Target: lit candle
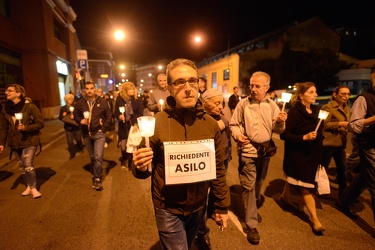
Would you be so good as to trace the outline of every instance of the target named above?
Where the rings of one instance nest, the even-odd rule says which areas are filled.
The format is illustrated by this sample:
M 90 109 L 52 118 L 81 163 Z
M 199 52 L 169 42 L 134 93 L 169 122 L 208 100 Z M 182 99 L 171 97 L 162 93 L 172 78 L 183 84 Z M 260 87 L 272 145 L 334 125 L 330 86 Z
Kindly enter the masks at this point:
M 159 103 L 161 106 L 161 112 L 163 109 L 164 101 L 165 100 L 161 99 L 160 98 Z
M 281 109 L 282 113 L 285 109 L 285 106 L 287 102 L 289 102 L 292 96 L 292 95 L 293 94 L 284 92 L 283 94 L 282 92 L 281 101 L 283 102 L 282 111 Z
M 15 117 L 17 121 L 18 119 L 19 123 L 20 125 L 21 123 L 21 121 L 23 117 L 23 113 L 15 113 Z
M 70 106 L 69 109 L 72 114 L 74 110 L 74 107 L 72 106 Z
M 90 117 L 90 112 L 88 111 L 86 111 L 82 114 L 84 114 L 84 118 L 87 119 L 91 118 Z
M 329 112 L 328 111 L 320 110 L 319 113 L 318 118 L 320 119 L 315 130 L 316 133 L 321 123 L 321 121 L 326 119 L 329 114 Z
M 119 107 L 120 114 L 121 112 L 124 117 L 125 110 L 125 106 L 123 106 Z M 123 121 L 125 124 L 125 117 Z
M 151 116 L 143 116 L 137 118 L 139 130 L 142 137 L 145 137 L 146 145 L 146 147 L 150 147 L 149 141 L 149 137 L 153 136 L 154 134 L 155 122 L 155 118 Z M 148 166 L 148 170 L 152 173 L 152 169 L 151 162 Z

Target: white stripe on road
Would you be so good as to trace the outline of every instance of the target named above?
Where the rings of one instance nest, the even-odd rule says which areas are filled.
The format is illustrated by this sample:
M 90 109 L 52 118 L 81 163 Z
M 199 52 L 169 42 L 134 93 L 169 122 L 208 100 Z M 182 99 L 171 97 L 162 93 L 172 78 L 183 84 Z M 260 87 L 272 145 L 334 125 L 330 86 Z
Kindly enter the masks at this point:
M 245 236 L 247 235 L 243 232 L 243 229 L 241 224 L 236 215 L 234 215 L 234 213 L 230 211 L 228 211 L 228 216 L 229 220 L 231 220 L 241 233 Z

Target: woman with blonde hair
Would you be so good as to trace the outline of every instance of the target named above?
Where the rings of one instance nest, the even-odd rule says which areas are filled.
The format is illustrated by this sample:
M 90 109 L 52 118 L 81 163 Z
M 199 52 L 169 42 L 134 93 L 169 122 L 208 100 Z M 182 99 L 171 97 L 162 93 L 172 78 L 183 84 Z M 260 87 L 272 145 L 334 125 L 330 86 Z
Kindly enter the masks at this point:
M 134 133 L 138 131 L 137 118 L 143 115 L 143 106 L 141 100 L 137 96 L 136 88 L 132 82 L 126 82 L 121 85 L 119 91 L 119 95 L 116 100 L 114 117 L 118 119 L 118 135 L 121 146 L 121 167 L 125 170 L 129 170 L 130 164 L 132 160 L 132 155 L 126 152 L 126 146 L 128 137 L 130 132 Z M 124 107 L 125 111 L 124 113 L 120 113 L 120 107 Z M 131 126 L 134 131 L 130 131 Z
M 296 190 L 298 194 L 302 196 L 304 204 L 310 214 L 313 232 L 320 235 L 325 229 L 322 225 L 317 216 L 314 194 L 315 190 L 315 177 L 318 166 L 321 164 L 323 152 L 323 136 L 322 132 L 324 125 L 322 123 L 317 131 L 315 130 L 319 122 L 319 107 L 313 105 L 316 101 L 317 93 L 315 85 L 312 81 L 298 84 L 297 91 L 292 97 L 291 102 L 293 106 L 289 111 L 284 132 L 280 134 L 280 138 L 285 141 L 283 167 L 284 173 L 286 177 L 286 181 L 283 193 L 281 195 L 280 199 L 289 206 L 293 206 L 290 200 L 291 189 Z
M 74 95 L 72 94 L 68 94 L 64 96 L 64 100 L 66 104 L 66 105 L 61 107 L 60 109 L 59 120 L 63 121 L 67 140 L 68 148 L 70 155 L 69 159 L 70 159 L 74 158 L 77 151 L 82 153 L 83 148 L 81 128 L 79 124 L 74 120 L 74 113 L 73 115 L 74 107 Z M 74 143 L 74 139 L 76 142 L 78 150 L 76 150 L 76 147 Z

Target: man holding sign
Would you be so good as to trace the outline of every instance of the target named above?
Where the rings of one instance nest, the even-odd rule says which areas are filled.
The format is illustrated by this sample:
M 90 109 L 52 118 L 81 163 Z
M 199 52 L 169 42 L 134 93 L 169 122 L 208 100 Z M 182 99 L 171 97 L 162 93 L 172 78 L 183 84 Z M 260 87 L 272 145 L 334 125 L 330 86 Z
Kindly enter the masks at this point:
M 197 233 L 205 211 L 208 190 L 210 186 L 215 196 L 215 211 L 216 221 L 222 229 L 226 228 L 228 219 L 227 212 L 230 202 L 230 195 L 226 180 L 226 172 L 223 162 L 224 153 L 220 129 L 216 121 L 197 106 L 198 94 L 198 74 L 196 65 L 192 61 L 185 59 L 176 59 L 167 65 L 167 74 L 168 88 L 171 96 L 167 98 L 165 107 L 162 111 L 155 114 L 155 122 L 154 135 L 149 138 L 150 147 L 138 149 L 133 155 L 134 168 L 133 173 L 135 177 L 140 178 L 152 177 L 152 197 L 154 205 L 156 221 L 162 249 L 190 249 Z M 148 171 L 148 166 L 152 162 L 152 172 Z

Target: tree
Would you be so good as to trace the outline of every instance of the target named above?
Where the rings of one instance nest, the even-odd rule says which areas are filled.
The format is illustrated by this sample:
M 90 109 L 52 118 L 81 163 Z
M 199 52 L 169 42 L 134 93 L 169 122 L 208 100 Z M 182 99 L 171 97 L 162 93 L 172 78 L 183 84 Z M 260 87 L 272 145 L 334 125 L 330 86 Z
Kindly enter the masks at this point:
M 339 56 L 335 54 L 330 50 L 326 49 L 322 50 L 316 50 L 308 52 L 293 51 L 285 48 L 278 59 L 264 59 L 257 62 L 256 66 L 248 69 L 249 75 L 256 71 L 260 70 L 270 74 L 272 83 L 272 89 L 286 89 L 289 85 L 293 85 L 298 82 L 312 81 L 316 84 L 318 93 L 320 95 L 330 95 L 333 89 L 338 83 L 337 74 L 340 70 L 350 68 L 350 65 L 346 62 L 339 60 Z

